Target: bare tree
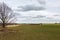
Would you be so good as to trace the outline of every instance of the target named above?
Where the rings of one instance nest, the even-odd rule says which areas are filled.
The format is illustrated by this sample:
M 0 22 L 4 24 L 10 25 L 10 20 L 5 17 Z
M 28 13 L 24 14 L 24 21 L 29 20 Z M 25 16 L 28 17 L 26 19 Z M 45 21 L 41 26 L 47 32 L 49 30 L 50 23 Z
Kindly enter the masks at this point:
M 13 23 L 15 20 L 15 15 L 12 10 L 12 9 L 8 7 L 5 3 L 1 3 L 0 6 L 0 23 L 1 23 L 3 28 L 5 28 L 6 24 L 9 23 Z

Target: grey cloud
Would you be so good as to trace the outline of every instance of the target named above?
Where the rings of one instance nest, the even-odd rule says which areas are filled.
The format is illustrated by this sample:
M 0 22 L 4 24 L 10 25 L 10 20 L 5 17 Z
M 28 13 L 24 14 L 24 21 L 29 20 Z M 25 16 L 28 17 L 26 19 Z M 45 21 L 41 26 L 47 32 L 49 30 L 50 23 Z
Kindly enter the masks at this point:
M 45 1 L 47 0 L 37 0 L 38 2 L 39 3 L 45 5 L 47 3 Z
M 36 16 L 31 18 L 45 18 L 47 16 L 40 15 L 38 15 Z
M 36 11 L 41 10 L 45 10 L 45 1 L 43 0 L 37 0 L 36 3 L 38 4 L 32 4 L 34 3 L 30 4 L 27 4 L 22 6 L 18 6 L 16 10 L 15 8 L 15 11 L 31 11 L 32 10 Z
M 20 18 L 43 18 L 47 17 L 42 15 L 39 15 L 35 16 L 20 16 Z
M 46 21 L 53 22 L 60 22 L 60 20 L 55 19 L 50 17 L 45 18 L 48 20 Z
M 55 16 L 60 16 L 60 15 L 52 15 Z
M 49 20 L 53 20 L 54 18 L 49 17 L 45 17 Z
M 52 15 L 56 17 L 58 17 L 56 16 L 60 17 L 60 15 Z
M 39 6 L 33 5 L 26 5 L 24 6 L 19 6 L 18 9 L 15 10 L 20 11 L 29 11 L 33 10 L 37 11 L 40 10 L 44 10 L 45 8 L 41 6 L 37 5 Z

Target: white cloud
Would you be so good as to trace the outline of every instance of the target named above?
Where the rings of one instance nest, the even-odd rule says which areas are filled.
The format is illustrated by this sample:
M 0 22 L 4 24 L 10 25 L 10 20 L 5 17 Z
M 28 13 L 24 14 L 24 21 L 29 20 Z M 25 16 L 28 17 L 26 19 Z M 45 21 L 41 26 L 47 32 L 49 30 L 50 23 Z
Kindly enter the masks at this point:
M 17 21 L 23 22 L 27 22 L 28 23 L 33 22 L 34 23 L 43 22 L 60 22 L 59 19 L 60 21 L 60 18 L 58 17 L 53 16 L 55 15 L 59 15 L 57 13 L 53 13 L 43 10 L 45 11 L 33 11 L 25 12 L 21 12 L 21 17 L 17 19 L 19 20 Z M 38 15 L 42 16 L 44 17 L 32 18 L 35 17 L 40 16 Z M 24 18 L 21 18 L 22 17 Z
M 60 13 L 60 0 L 47 0 L 47 6 L 46 4 L 47 11 L 53 12 L 56 13 Z
M 60 8 L 60 0 L 47 0 L 47 6 L 50 7 L 58 7 L 59 6 Z
M 46 10 L 39 10 L 37 11 L 33 9 L 33 10 L 30 10 L 30 11 L 25 11 L 24 12 L 22 11 L 22 12 L 20 11 L 18 12 L 18 11 L 15 11 L 16 13 L 19 13 L 21 15 L 17 19 L 19 20 L 17 22 L 19 22 L 19 23 L 60 22 L 60 16 L 54 16 L 54 15 L 60 15 L 60 0 L 47 0 L 47 2 L 46 2 L 46 6 L 45 5 L 44 6 L 42 5 L 43 7 L 46 7 Z M 42 2 L 42 0 L 39 0 L 39 3 L 38 0 L 0 0 L 0 2 L 3 2 L 4 1 L 10 7 L 14 10 L 14 9 L 17 9 L 18 6 L 20 6 L 20 7 L 23 6 L 23 8 L 25 8 L 26 9 L 27 6 L 24 5 L 30 5 L 30 6 L 33 5 L 32 7 L 34 7 L 35 4 L 37 7 L 40 7 L 41 6 L 41 4 L 44 4 L 44 2 Z M 40 18 L 33 18 L 33 17 L 36 17 L 40 15 Z M 26 17 L 26 18 L 20 18 L 20 17 Z M 42 3 L 40 3 L 40 1 L 41 1 Z M 41 16 L 44 16 L 44 17 L 41 17 Z M 40 5 L 40 6 L 39 5 Z M 36 7 L 35 7 L 36 8 Z

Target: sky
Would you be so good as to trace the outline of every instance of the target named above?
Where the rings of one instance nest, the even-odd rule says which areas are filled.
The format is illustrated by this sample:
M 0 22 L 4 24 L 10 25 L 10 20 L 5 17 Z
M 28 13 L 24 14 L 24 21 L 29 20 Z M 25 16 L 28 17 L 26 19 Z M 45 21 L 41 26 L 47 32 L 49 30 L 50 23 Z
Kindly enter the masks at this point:
M 20 23 L 51 23 L 60 22 L 60 0 L 0 0 L 0 2 L 5 2 L 11 9 L 12 7 L 12 10 L 16 13 L 20 15 L 17 15 L 17 21 L 15 22 Z

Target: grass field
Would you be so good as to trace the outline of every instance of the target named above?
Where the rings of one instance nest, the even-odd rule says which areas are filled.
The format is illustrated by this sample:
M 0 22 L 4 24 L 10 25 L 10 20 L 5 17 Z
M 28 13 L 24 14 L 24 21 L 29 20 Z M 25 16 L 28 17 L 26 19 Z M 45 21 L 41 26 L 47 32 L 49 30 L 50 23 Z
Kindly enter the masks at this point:
M 18 30 L 15 32 L 0 32 L 0 40 L 60 40 L 60 24 L 44 24 L 42 25 L 20 25 L 16 27 L 6 27 L 9 29 Z

